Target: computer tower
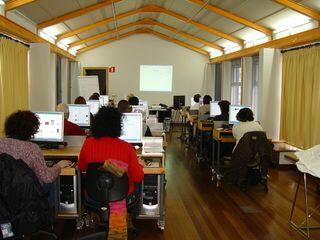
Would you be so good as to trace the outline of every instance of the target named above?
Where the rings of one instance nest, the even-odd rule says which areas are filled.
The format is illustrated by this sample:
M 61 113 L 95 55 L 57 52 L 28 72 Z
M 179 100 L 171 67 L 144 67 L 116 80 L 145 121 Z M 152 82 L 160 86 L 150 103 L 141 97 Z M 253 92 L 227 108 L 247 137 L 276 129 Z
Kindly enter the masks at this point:
M 78 196 L 77 176 L 60 176 L 59 182 L 59 186 L 58 203 L 59 201 L 58 211 L 61 213 L 75 213 L 76 215 L 78 208 L 78 201 L 77 194 Z

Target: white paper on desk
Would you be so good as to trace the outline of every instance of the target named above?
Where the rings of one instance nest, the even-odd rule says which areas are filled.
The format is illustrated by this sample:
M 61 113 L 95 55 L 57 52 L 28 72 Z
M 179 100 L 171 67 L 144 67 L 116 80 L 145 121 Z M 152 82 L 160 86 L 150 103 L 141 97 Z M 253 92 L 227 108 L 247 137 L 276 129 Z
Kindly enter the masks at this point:
M 307 173 L 316 177 L 320 178 L 320 145 L 317 145 L 309 149 L 303 151 L 297 152 L 295 154 L 299 159 L 299 160 L 296 164 L 298 170 L 302 172 Z

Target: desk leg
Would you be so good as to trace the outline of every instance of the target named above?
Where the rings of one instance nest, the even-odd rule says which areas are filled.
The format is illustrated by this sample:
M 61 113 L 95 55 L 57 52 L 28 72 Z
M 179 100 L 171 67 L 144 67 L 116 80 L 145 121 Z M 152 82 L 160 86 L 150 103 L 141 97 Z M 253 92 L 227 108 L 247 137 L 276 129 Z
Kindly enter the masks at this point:
M 310 238 L 309 220 L 309 209 L 308 204 L 307 187 L 307 180 L 306 173 L 304 173 L 304 187 L 305 203 L 305 211 L 306 223 L 307 237 Z
M 220 158 L 220 147 L 221 143 L 220 141 L 216 142 L 218 143 L 217 150 L 217 172 L 216 170 L 217 174 L 217 179 L 218 181 L 221 180 L 220 164 L 221 159 Z
M 295 206 L 298 193 L 301 181 L 301 176 L 299 176 L 299 178 L 295 194 L 292 207 L 290 215 L 289 221 L 291 224 L 292 219 Z
M 215 167 L 215 139 L 212 138 L 212 154 L 211 158 L 212 162 L 211 163 L 212 177 L 212 181 L 214 181 L 215 175 L 216 174 Z
M 164 212 L 164 180 L 165 176 L 166 175 L 162 174 L 160 176 L 160 191 L 159 211 L 159 218 L 157 223 L 159 228 L 162 230 L 164 230 L 165 225 Z

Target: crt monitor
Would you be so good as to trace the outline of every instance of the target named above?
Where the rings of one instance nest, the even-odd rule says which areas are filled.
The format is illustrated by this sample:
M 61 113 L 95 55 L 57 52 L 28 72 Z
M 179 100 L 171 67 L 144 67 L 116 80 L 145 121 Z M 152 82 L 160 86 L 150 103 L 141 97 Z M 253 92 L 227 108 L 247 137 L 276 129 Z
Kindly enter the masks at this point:
M 229 108 L 229 124 L 236 124 L 240 122 L 236 119 L 236 116 L 240 109 L 245 108 L 250 108 L 250 106 L 244 105 L 230 105 Z
M 64 140 L 64 113 L 60 112 L 34 112 L 38 118 L 40 123 L 38 132 L 35 134 L 32 140 L 34 141 L 41 142 L 63 142 Z
M 131 106 L 133 114 L 134 113 L 141 113 L 143 118 L 143 121 L 146 121 L 146 119 L 149 115 L 148 106 Z
M 89 105 L 79 104 L 70 104 L 69 106 L 68 104 L 69 112 L 69 116 L 68 120 L 82 127 L 89 127 L 90 125 L 90 109 Z
M 98 110 L 99 112 L 100 105 L 100 101 L 98 100 L 87 100 L 87 105 L 89 105 L 91 114 L 93 115 L 97 114 Z
M 173 107 L 177 109 L 178 108 L 183 107 L 181 106 L 185 106 L 185 96 L 173 96 Z
M 142 133 L 143 129 L 142 124 L 142 114 L 140 113 L 123 113 L 122 122 L 122 133 L 120 137 L 120 139 L 130 143 L 142 143 Z
M 219 105 L 217 104 L 220 103 L 216 101 L 214 102 L 210 102 L 210 116 L 213 117 L 221 114 L 221 110 Z
M 100 95 L 99 99 L 100 103 L 100 107 L 104 106 L 108 106 L 109 102 L 109 96 L 107 95 Z
M 144 106 L 148 107 L 148 102 L 145 100 L 139 99 L 139 106 Z

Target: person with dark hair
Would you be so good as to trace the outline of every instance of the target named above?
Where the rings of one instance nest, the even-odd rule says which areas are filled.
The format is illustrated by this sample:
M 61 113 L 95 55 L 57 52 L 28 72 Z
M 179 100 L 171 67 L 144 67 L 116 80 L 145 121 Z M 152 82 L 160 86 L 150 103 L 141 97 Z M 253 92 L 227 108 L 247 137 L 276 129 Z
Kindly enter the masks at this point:
M 92 94 L 89 98 L 89 100 L 99 100 L 100 96 L 100 94 L 96 92 Z
M 219 105 L 221 112 L 221 114 L 216 116 L 212 118 L 215 121 L 228 121 L 229 119 L 229 110 L 230 102 L 226 100 L 221 100 L 223 101 L 219 101 L 218 105 Z
M 255 131 L 263 131 L 263 129 L 259 123 L 255 121 L 254 120 L 254 115 L 251 109 L 249 108 L 244 108 L 240 109 L 236 116 L 236 118 L 239 122 L 239 123 L 234 125 L 232 129 L 232 131 L 233 135 L 236 140 L 236 145 L 244 135 L 245 133 Z
M 133 96 L 129 98 L 129 103 L 131 106 L 135 106 L 139 105 L 139 101 L 138 97 L 134 96 Z
M 120 102 L 119 100 L 118 107 L 118 111 L 121 113 L 128 113 L 132 112 L 132 108 L 127 100 L 121 100 Z
M 199 106 L 200 107 L 199 103 L 201 96 L 200 94 L 195 94 L 193 98 L 193 99 L 195 103 L 194 105 L 189 108 L 192 110 L 199 110 Z
M 5 125 L 5 132 L 6 138 L 0 138 L 0 154 L 5 153 L 11 156 L 16 159 L 21 159 L 32 169 L 42 185 L 46 183 L 50 183 L 54 182 L 59 175 L 62 168 L 67 167 L 71 165 L 70 161 L 63 160 L 59 162 L 51 167 L 47 167 L 41 150 L 38 145 L 30 141 L 31 139 L 38 131 L 40 123 L 36 115 L 30 111 L 17 111 L 9 116 L 6 120 Z
M 199 115 L 209 114 L 210 112 L 210 103 L 212 100 L 211 96 L 209 95 L 205 95 L 203 98 L 203 105 L 199 107 Z
M 79 96 L 75 99 L 74 104 L 86 104 L 86 101 L 84 97 L 80 96 Z
M 144 176 L 142 167 L 139 163 L 134 149 L 131 144 L 119 139 L 122 129 L 122 114 L 117 109 L 110 107 L 102 107 L 94 117 L 91 127 L 91 136 L 85 140 L 80 153 L 78 164 L 80 171 L 86 171 L 89 162 L 103 162 L 107 160 L 114 159 L 118 160 L 128 165 L 128 174 L 130 181 L 129 194 L 133 191 L 134 187 L 133 182 L 141 182 Z

